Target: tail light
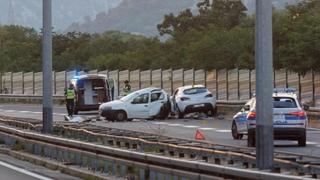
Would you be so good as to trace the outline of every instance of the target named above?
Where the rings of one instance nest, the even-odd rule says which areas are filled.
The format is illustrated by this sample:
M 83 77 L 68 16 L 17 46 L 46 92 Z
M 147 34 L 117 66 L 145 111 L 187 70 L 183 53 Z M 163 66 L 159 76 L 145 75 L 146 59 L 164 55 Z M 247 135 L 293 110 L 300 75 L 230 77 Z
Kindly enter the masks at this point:
M 256 112 L 249 112 L 247 116 L 247 119 L 250 120 L 255 120 L 256 118 Z
M 180 97 L 181 101 L 186 101 L 191 99 L 187 97 L 181 97 L 181 99 Z
M 209 94 L 205 96 L 205 98 L 209 98 L 214 96 L 211 94 Z
M 306 116 L 306 113 L 303 111 L 296 111 L 298 112 L 293 112 L 289 113 L 289 115 L 298 117 L 303 118 L 307 117 Z

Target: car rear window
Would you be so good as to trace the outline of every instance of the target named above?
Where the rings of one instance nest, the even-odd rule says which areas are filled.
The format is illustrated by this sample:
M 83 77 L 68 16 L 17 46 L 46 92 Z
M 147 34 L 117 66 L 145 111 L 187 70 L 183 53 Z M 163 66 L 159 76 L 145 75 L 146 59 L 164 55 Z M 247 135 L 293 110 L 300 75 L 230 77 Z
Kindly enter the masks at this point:
M 187 95 L 196 94 L 204 93 L 207 92 L 207 89 L 203 87 L 195 87 L 197 88 L 192 88 L 184 90 L 183 93 Z
M 273 106 L 273 108 L 295 108 L 297 107 L 297 103 L 296 103 L 295 99 L 286 97 L 274 97 Z

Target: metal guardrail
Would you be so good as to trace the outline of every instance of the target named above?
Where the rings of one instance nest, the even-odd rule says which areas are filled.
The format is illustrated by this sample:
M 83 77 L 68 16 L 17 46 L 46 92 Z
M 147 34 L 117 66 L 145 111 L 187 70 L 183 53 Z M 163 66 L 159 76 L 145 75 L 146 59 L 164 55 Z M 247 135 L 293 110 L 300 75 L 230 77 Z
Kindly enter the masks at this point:
M 50 157 L 58 160 L 89 167 L 97 172 L 102 169 L 106 168 L 106 164 L 111 169 L 116 172 L 115 167 L 122 166 L 120 169 L 120 173 L 122 176 L 126 176 L 134 171 L 129 172 L 128 170 L 133 168 L 138 168 L 138 172 L 136 176 L 140 179 L 155 179 L 158 173 L 162 174 L 166 177 L 171 178 L 175 177 L 183 179 L 218 179 L 218 177 L 230 178 L 253 179 L 278 179 L 282 180 L 293 179 L 301 179 L 301 177 L 258 171 L 237 168 L 206 163 L 201 161 L 192 161 L 188 160 L 162 156 L 154 154 L 149 154 L 133 151 L 129 149 L 122 149 L 106 146 L 75 140 L 68 139 L 19 130 L 10 127 L 0 126 L 0 137 L 8 145 L 14 146 L 17 142 L 22 143 L 26 146 L 26 151 L 45 157 Z M 149 176 L 146 178 L 146 173 Z

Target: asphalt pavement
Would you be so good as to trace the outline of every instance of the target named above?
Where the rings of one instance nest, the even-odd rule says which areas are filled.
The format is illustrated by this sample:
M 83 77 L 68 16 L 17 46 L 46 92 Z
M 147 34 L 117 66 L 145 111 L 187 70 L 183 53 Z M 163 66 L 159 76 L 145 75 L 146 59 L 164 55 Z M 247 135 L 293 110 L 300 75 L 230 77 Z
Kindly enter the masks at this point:
M 233 140 L 231 133 L 231 117 L 210 118 L 202 117 L 201 118 L 173 119 L 169 119 L 161 121 L 134 120 L 131 122 L 117 122 L 97 121 L 89 122 L 98 125 L 108 127 L 146 132 L 175 137 L 190 139 L 194 139 L 196 130 L 200 130 L 205 136 L 206 140 L 215 143 L 220 144 L 241 146 L 245 147 L 247 145 L 246 136 L 241 140 Z M 275 141 L 275 149 L 283 151 L 316 156 L 320 156 L 320 131 L 315 129 L 308 129 L 307 134 L 307 147 L 298 147 L 298 146 L 296 141 Z M 0 115 L 29 118 L 42 119 L 42 107 L 39 105 L 13 104 L 2 104 L 0 107 Z M 56 106 L 54 109 L 54 121 L 64 121 L 64 117 L 66 113 L 66 110 L 64 106 Z M 86 113 L 80 112 L 80 116 L 88 117 L 96 115 L 97 112 L 92 112 Z

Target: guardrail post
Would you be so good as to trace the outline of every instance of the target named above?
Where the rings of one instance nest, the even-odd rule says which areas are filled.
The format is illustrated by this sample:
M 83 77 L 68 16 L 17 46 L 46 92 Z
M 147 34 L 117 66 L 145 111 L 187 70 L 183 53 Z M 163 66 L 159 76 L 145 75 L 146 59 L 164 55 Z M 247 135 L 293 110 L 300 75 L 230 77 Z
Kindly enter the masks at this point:
M 32 93 L 34 96 L 35 92 L 35 74 L 36 73 L 32 72 Z
M 216 100 L 220 99 L 219 98 L 219 90 L 218 77 L 218 70 L 214 71 L 216 72 Z
M 24 89 L 25 89 L 24 86 L 25 86 L 24 83 L 25 85 L 24 80 L 24 71 L 22 71 L 22 94 L 25 94 Z
M 10 84 L 11 90 L 10 94 L 13 94 L 13 74 L 14 73 L 10 72 Z
M 160 84 L 162 90 L 163 88 L 163 71 L 164 70 L 160 69 Z

